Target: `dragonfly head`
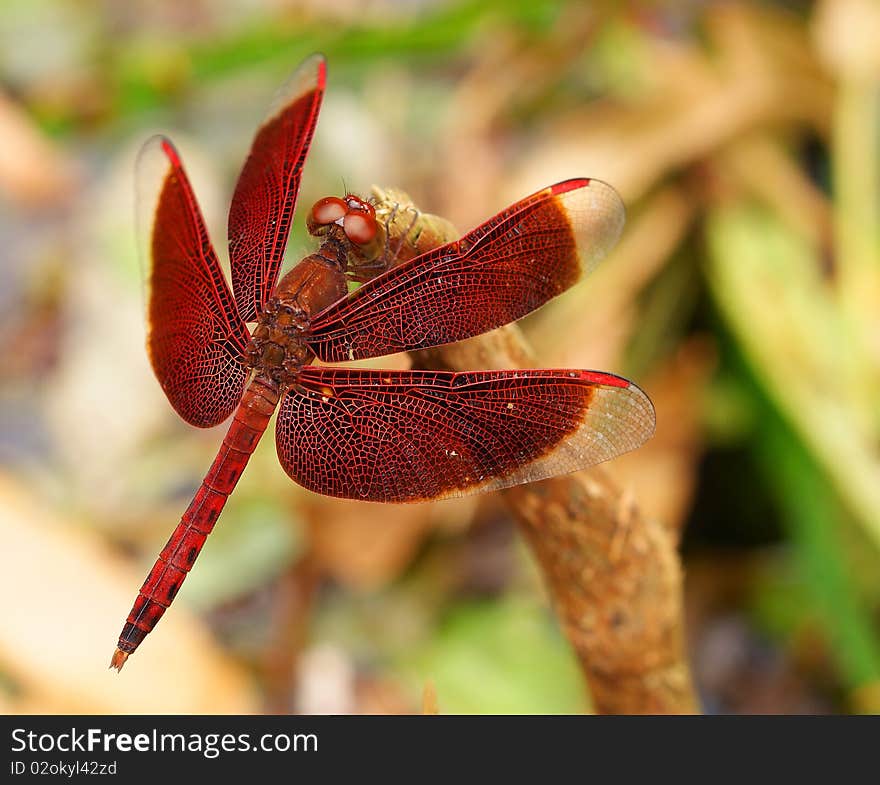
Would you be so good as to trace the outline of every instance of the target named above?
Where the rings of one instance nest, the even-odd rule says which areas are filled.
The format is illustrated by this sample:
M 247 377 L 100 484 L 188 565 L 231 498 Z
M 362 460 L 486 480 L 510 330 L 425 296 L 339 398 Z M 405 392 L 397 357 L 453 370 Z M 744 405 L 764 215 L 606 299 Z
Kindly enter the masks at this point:
M 310 233 L 316 236 L 322 236 L 341 230 L 346 240 L 358 246 L 369 245 L 376 237 L 378 230 L 374 207 L 371 203 L 353 194 L 347 194 L 344 198 L 334 197 L 326 197 L 317 201 L 310 210 L 307 219 L 307 226 Z

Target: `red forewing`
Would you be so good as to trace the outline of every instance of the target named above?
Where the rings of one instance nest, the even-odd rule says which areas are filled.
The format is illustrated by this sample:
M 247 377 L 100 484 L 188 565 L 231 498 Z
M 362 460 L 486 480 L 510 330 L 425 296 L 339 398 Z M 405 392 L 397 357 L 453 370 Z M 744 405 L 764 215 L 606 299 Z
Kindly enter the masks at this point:
M 588 371 L 551 370 L 487 371 L 457 373 L 444 371 L 394 371 L 306 367 L 282 402 L 276 433 L 279 458 L 288 474 L 306 488 L 327 495 L 383 502 L 407 502 L 441 498 L 506 487 L 584 468 L 639 447 L 654 431 L 654 412 L 650 400 L 638 387 L 616 376 Z
M 140 153 L 137 168 L 140 248 L 148 269 L 148 349 L 154 371 L 172 405 L 184 420 L 196 426 L 207 427 L 219 424 L 231 414 L 242 395 L 246 372 L 241 360 L 248 337 L 211 243 L 197 202 L 177 152 L 168 139 L 157 135 L 147 142 Z
M 473 336 L 523 317 L 578 281 L 616 243 L 624 222 L 624 206 L 614 189 L 598 180 L 573 179 L 548 187 L 516 203 L 459 240 L 412 259 L 360 287 L 355 292 L 316 315 L 311 324 L 310 347 L 323 362 L 335 362 L 366 358 L 449 343 Z
M 305 60 L 277 95 L 265 121 L 256 134 L 248 157 L 241 172 L 231 203 L 228 222 L 228 235 L 233 289 L 240 313 L 245 321 L 254 321 L 268 299 L 276 283 L 289 234 L 303 167 L 316 124 L 325 84 L 325 62 L 322 56 L 316 55 Z

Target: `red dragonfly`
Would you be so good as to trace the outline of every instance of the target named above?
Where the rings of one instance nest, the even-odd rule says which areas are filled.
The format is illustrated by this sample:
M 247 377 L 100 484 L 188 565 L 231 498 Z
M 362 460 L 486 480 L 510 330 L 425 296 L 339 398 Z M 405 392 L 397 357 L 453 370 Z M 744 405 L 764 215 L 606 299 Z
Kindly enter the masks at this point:
M 148 140 L 137 162 L 140 203 L 147 215 L 139 230 L 149 264 L 148 348 L 152 366 L 173 408 L 191 425 L 210 428 L 234 415 L 215 461 L 142 586 L 121 633 L 110 665 L 119 670 L 169 607 L 218 518 L 279 402 L 275 441 L 280 462 L 290 477 L 309 490 L 333 496 L 380 502 L 416 502 L 502 488 L 584 468 L 638 447 L 654 432 L 654 409 L 647 395 L 623 377 L 587 370 L 398 371 L 312 365 L 370 358 L 459 341 L 519 319 L 576 283 L 616 243 L 624 221 L 624 206 L 612 187 L 584 177 L 557 183 L 519 201 L 455 241 L 439 244 L 419 216 L 403 222 L 404 207 L 352 196 L 322 198 L 310 209 L 306 224 L 321 246 L 278 280 L 302 172 L 325 88 L 326 64 L 320 55 L 305 60 L 282 90 L 257 133 L 235 189 L 227 221 L 232 288 L 228 286 L 180 158 L 168 138 Z M 349 294 L 349 280 L 363 283 Z

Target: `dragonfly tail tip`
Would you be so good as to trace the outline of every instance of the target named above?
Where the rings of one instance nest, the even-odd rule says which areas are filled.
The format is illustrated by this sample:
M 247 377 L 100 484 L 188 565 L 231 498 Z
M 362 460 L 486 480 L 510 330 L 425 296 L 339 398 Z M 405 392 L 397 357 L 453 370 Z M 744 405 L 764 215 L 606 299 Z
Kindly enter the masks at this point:
M 126 661 L 129 655 L 128 653 L 116 648 L 112 657 L 111 662 L 109 667 L 120 672 Z

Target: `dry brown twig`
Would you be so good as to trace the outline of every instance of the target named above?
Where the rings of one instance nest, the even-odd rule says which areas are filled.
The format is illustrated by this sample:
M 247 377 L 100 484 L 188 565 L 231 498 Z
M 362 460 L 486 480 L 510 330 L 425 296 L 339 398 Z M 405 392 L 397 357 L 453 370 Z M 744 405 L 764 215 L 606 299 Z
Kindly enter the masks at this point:
M 539 564 L 565 634 L 575 651 L 588 682 L 595 711 L 606 714 L 693 713 L 699 710 L 685 654 L 681 569 L 674 535 L 659 522 L 642 517 L 632 496 L 616 488 L 605 471 L 595 468 L 574 474 L 508 489 L 502 492 Z M 522 367 L 533 365 L 529 346 L 518 327 L 511 325 L 482 336 L 427 352 L 430 366 L 456 369 Z
M 283 713 L 289 711 L 291 697 L 296 689 L 295 678 L 302 653 L 305 648 L 321 574 L 311 549 L 307 549 L 305 553 L 293 563 L 281 578 L 276 593 L 274 639 L 267 649 L 263 667 L 266 684 L 265 706 L 268 712 Z

